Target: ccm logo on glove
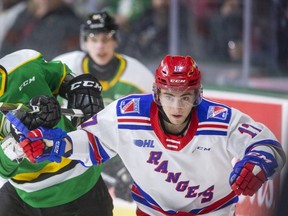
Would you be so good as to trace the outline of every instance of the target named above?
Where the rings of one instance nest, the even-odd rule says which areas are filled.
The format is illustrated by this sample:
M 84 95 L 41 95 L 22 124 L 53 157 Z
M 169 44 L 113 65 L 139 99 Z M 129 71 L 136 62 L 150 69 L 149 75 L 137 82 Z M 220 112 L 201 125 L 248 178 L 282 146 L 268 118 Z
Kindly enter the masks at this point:
M 71 84 L 70 90 L 72 91 L 78 88 L 86 87 L 95 88 L 99 90 L 100 92 L 102 91 L 102 87 L 99 83 L 91 81 L 81 81 Z

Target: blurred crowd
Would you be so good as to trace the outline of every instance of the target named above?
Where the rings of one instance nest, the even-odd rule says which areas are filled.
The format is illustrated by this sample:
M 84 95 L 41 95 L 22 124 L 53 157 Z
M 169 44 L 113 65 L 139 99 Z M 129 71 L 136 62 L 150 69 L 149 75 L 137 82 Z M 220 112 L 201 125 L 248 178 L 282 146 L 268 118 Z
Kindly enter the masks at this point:
M 116 20 L 120 26 L 120 40 L 118 51 L 137 58 L 153 70 L 155 63 L 170 51 L 171 42 L 170 37 L 171 24 L 170 19 L 171 10 L 170 5 L 173 0 L 148 0 L 142 1 L 128 0 L 7 0 L 2 0 L 0 4 L 0 20 L 1 24 L 0 37 L 0 57 L 19 49 L 30 48 L 38 50 L 49 60 L 62 53 L 79 49 L 79 28 L 81 21 L 86 18 L 89 13 L 105 9 L 115 16 Z M 178 33 L 177 52 L 182 55 L 189 54 L 195 57 L 198 61 L 240 64 L 243 58 L 243 25 L 244 1 L 238 0 L 178 0 Z M 251 64 L 259 68 L 261 76 L 284 76 L 288 74 L 288 5 L 287 0 L 252 0 L 251 5 Z
M 219 78 L 215 75 L 210 76 L 213 82 L 220 81 L 225 84 L 228 79 L 239 79 L 245 50 L 244 41 L 245 5 L 248 1 L 238 0 L 110 0 L 0 0 L 0 58 L 12 52 L 22 49 L 33 49 L 39 51 L 49 61 L 64 53 L 81 49 L 80 34 L 80 26 L 89 14 L 105 10 L 114 16 L 120 30 L 115 37 L 117 52 L 136 58 L 146 66 L 150 71 L 154 72 L 157 65 L 165 55 L 170 54 L 192 55 L 204 70 L 204 83 L 205 79 L 206 65 L 210 65 L 210 70 L 216 74 L 216 70 L 222 72 L 226 65 L 232 65 L 233 70 L 238 67 L 237 75 L 230 73 L 228 77 L 224 75 L 225 79 Z M 251 68 L 256 69 L 257 73 L 251 75 L 262 77 L 288 77 L 288 0 L 252 0 L 250 6 L 251 15 L 249 48 Z M 177 9 L 177 40 L 172 41 L 172 30 L 171 13 Z M 177 53 L 171 53 L 173 43 L 177 43 Z M 109 39 L 103 37 L 98 40 L 106 43 Z M 171 4 L 177 2 L 178 8 L 171 8 Z M 95 69 L 101 72 L 107 64 Z M 124 175 L 127 182 L 132 181 L 128 175 Z M 111 179 L 112 185 L 116 179 Z M 91 68 L 97 64 L 90 64 Z

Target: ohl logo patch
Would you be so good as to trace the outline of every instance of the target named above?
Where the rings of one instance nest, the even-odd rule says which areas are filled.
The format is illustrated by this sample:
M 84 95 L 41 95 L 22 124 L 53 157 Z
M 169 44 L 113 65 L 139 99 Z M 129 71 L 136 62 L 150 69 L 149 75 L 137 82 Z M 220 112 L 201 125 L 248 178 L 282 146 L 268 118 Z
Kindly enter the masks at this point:
M 224 107 L 220 106 L 210 106 L 208 110 L 207 117 L 207 119 L 212 118 L 218 119 L 225 120 L 228 114 L 228 109 Z
M 140 98 L 132 98 L 134 99 L 130 99 L 122 100 L 120 104 L 120 109 L 122 114 L 131 113 L 139 113 L 140 111 L 139 104 Z
M 146 140 L 136 139 L 138 140 L 134 140 L 134 143 L 136 146 L 146 148 L 144 147 L 148 148 L 152 148 L 156 147 L 154 145 L 154 140 Z

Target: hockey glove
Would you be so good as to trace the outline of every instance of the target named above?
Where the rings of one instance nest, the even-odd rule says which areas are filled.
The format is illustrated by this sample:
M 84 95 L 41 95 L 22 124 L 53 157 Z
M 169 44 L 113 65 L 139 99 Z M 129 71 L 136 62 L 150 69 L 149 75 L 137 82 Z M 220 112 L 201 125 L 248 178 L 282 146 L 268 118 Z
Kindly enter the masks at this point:
M 36 96 L 30 100 L 30 106 L 35 106 L 39 107 L 40 112 L 30 113 L 29 113 L 25 111 L 17 111 L 15 115 L 16 115 L 19 120 L 30 130 L 32 130 L 40 126 L 46 127 L 48 128 L 52 128 L 58 123 L 61 118 L 61 108 L 56 98 L 52 96 L 51 97 L 47 96 Z
M 70 156 L 65 153 L 66 141 L 65 143 L 64 138 L 69 138 L 66 132 L 59 128 L 53 129 L 49 129 L 42 127 L 40 127 L 27 133 L 26 136 L 27 138 L 20 142 L 20 146 L 22 147 L 24 152 L 31 162 L 35 163 L 36 162 L 41 162 L 47 160 L 54 162 L 61 162 L 61 157 L 65 155 L 66 156 Z
M 73 126 L 77 126 L 86 120 L 90 118 L 95 114 L 104 108 L 103 100 L 101 96 L 102 87 L 99 81 L 93 75 L 89 74 L 84 74 L 76 77 L 71 80 L 68 84 L 67 101 L 68 99 L 68 108 L 81 109 L 84 114 L 84 118 L 74 117 L 71 118 Z
M 126 167 L 122 167 L 116 174 L 117 182 L 115 186 L 115 193 L 116 197 L 118 197 L 124 200 L 131 202 L 133 201 L 131 194 L 131 189 L 133 182 L 133 180 L 128 171 Z
M 268 178 L 274 174 L 275 170 L 278 166 L 276 159 L 274 158 L 272 154 L 262 151 L 258 151 L 254 150 L 246 154 L 242 160 L 238 161 L 235 165 L 231 174 L 230 175 L 230 183 L 232 190 L 234 190 L 237 195 L 247 195 L 251 196 L 255 194 L 262 185 Z

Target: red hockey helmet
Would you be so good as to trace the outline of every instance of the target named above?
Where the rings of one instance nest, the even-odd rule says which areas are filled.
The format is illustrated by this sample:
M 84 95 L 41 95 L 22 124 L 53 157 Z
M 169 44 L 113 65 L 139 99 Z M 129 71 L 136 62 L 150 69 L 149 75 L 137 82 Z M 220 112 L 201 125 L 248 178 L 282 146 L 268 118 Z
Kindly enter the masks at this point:
M 153 87 L 154 95 L 154 99 L 157 104 L 161 105 L 159 98 L 159 94 L 161 91 L 161 89 L 166 89 L 170 91 L 184 91 L 195 90 L 195 100 L 194 105 L 196 106 L 201 102 L 202 96 L 201 74 L 196 63 L 191 56 L 175 56 L 167 55 L 161 62 L 156 70 L 155 77 L 155 82 Z

